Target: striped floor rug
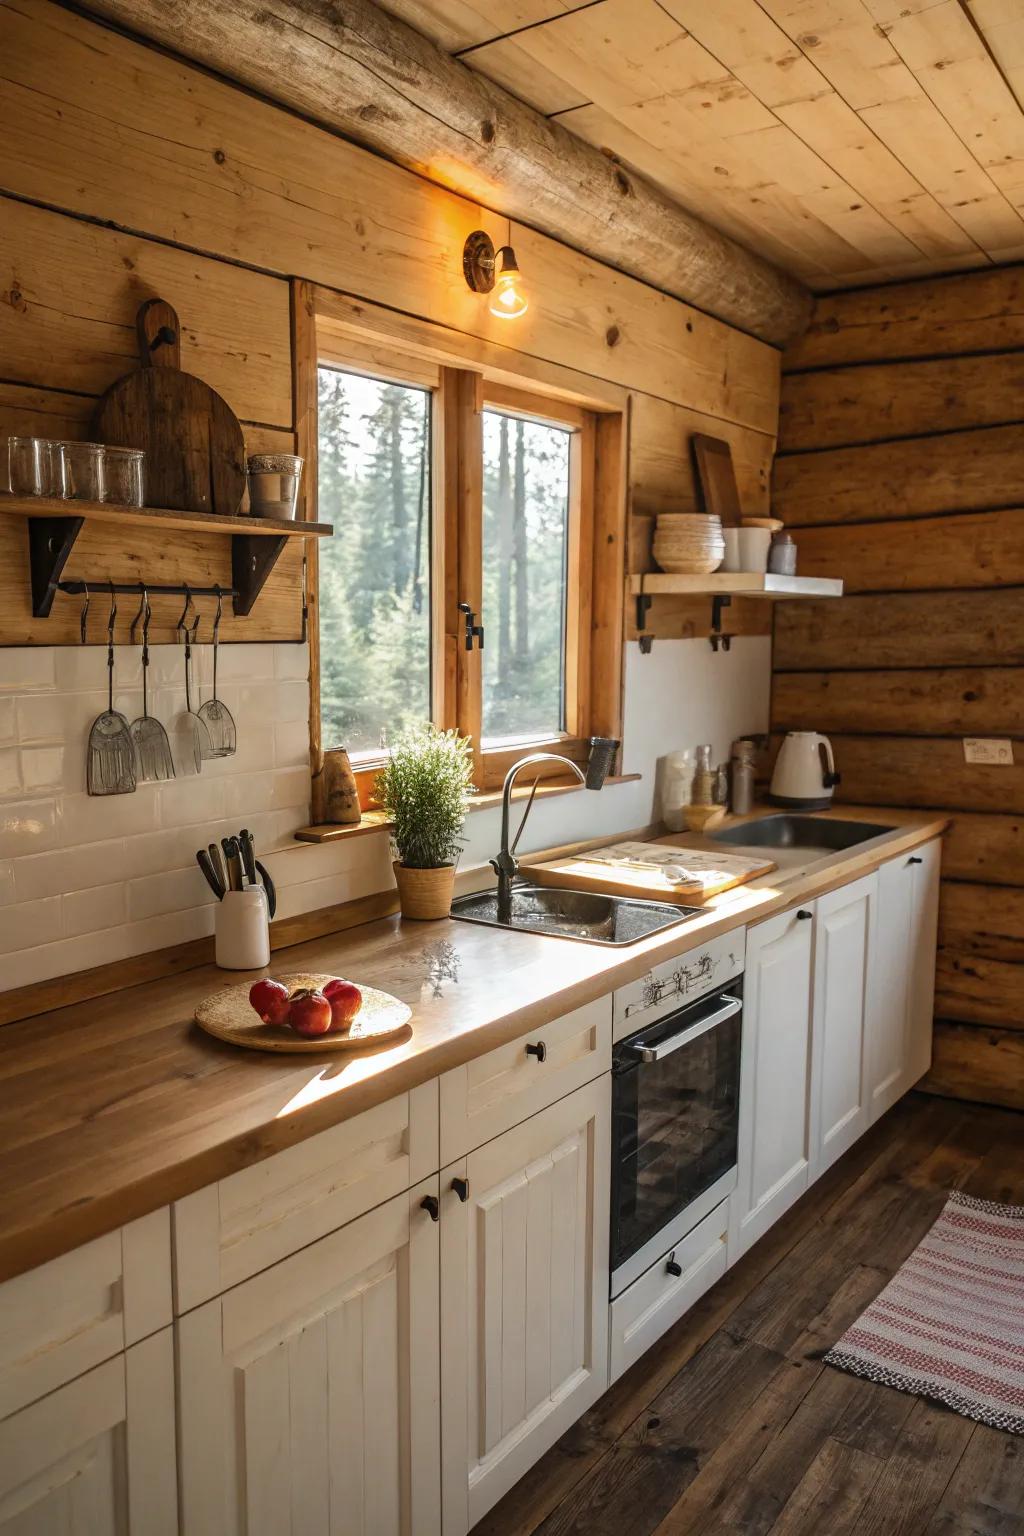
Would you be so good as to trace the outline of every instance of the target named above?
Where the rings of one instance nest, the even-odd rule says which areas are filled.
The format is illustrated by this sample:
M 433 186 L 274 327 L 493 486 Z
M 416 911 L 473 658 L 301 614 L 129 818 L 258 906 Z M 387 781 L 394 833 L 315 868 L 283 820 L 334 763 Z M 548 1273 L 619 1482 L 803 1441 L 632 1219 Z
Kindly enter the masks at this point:
M 968 1418 L 1024 1436 L 1024 1206 L 999 1205 L 954 1192 L 933 1227 L 882 1292 L 824 1358 L 828 1364 L 897 1389 L 943 1403 Z

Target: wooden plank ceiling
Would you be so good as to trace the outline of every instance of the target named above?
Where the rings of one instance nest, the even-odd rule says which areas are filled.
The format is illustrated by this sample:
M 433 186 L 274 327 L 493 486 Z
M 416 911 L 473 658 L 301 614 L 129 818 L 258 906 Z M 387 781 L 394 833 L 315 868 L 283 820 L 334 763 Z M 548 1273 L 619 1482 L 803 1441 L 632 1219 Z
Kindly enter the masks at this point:
M 773 259 L 818 290 L 1024 259 L 1024 4 L 1019 0 L 384 0 L 384 6 L 538 109 L 649 178 L 701 217 Z

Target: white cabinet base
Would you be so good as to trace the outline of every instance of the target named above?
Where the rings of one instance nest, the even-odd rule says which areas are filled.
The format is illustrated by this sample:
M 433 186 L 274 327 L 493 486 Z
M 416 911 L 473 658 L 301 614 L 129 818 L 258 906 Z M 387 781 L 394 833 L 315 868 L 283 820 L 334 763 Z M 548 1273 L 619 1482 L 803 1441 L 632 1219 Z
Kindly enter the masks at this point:
M 725 1273 L 728 1266 L 727 1245 L 728 1204 L 724 1201 L 674 1247 L 668 1251 L 611 1304 L 609 1328 L 609 1355 L 610 1381 L 614 1382 Z M 676 1277 L 667 1267 L 671 1259 L 683 1272 Z

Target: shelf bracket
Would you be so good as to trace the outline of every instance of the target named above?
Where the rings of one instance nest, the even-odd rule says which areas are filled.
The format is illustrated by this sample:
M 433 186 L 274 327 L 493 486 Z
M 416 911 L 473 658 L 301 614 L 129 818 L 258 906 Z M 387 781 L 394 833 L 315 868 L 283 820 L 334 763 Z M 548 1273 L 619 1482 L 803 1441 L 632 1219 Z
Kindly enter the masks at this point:
M 85 519 L 79 516 L 54 516 L 27 519 L 29 546 L 32 606 L 33 618 L 44 618 L 49 616 L 65 565 Z
M 233 611 L 236 616 L 245 616 L 249 614 L 288 541 L 287 536 L 252 535 L 236 533 L 231 535 L 232 549 L 232 584 L 235 589 Z
M 731 636 L 722 632 L 722 617 L 724 609 L 731 605 L 732 594 L 715 594 L 712 600 L 712 608 L 711 631 L 709 638 L 712 649 L 717 652 L 721 649 L 728 652 L 731 647 Z
M 651 594 L 641 592 L 635 596 L 636 609 L 635 613 L 638 644 L 642 654 L 650 654 L 655 636 L 643 633 L 652 600 Z

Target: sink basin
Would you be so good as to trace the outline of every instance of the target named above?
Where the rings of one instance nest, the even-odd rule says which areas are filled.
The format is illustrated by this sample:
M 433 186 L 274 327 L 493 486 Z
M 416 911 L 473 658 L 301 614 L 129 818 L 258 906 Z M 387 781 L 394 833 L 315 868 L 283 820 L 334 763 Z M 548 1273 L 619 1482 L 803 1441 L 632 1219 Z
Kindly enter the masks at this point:
M 657 931 L 702 915 L 701 909 L 625 897 L 526 884 L 514 886 L 512 896 L 512 921 L 508 926 L 497 922 L 497 893 L 492 891 L 456 898 L 450 911 L 453 918 L 523 931 L 610 945 L 627 945 Z
M 706 834 L 712 841 L 733 846 L 774 850 L 797 850 L 819 856 L 848 849 L 894 829 L 890 825 L 780 812 L 751 822 L 712 831 Z

